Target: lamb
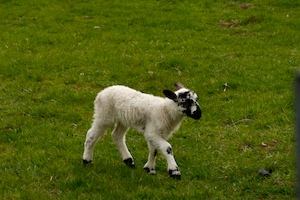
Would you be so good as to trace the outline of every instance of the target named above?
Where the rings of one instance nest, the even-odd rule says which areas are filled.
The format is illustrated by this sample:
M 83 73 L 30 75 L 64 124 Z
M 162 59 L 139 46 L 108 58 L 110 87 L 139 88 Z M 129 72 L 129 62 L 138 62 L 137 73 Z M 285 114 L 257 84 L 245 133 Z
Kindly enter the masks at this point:
M 167 141 L 179 127 L 185 115 L 196 120 L 200 119 L 202 113 L 199 105 L 197 101 L 197 94 L 183 86 L 179 81 L 174 84 L 176 88 L 175 92 L 168 90 L 162 90 L 166 98 L 159 97 L 137 91 L 128 87 L 119 85 L 111 86 L 101 91 L 97 96 L 94 102 L 94 109 L 93 122 L 91 127 L 87 133 L 84 145 L 83 162 L 85 164 L 92 163 L 94 147 L 99 138 L 104 135 L 106 129 L 115 123 L 115 127 L 112 133 L 112 137 L 122 157 L 123 162 L 134 169 L 135 165 L 133 158 L 128 149 L 125 142 L 125 137 L 126 133 L 130 127 L 143 134 L 148 144 L 149 152 L 148 160 L 144 167 L 147 172 L 151 174 L 155 174 L 155 159 L 158 149 L 162 152 L 167 162 L 169 175 L 176 179 L 181 179 L 181 174 L 173 155 L 172 147 Z

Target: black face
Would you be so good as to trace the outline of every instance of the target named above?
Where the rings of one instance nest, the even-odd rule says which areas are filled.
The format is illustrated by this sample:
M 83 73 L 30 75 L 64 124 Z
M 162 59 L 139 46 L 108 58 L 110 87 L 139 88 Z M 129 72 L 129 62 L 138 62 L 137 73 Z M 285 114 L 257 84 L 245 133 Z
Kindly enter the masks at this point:
M 177 90 L 175 93 L 171 91 L 167 90 L 164 90 L 163 92 L 166 96 L 167 97 L 171 99 L 177 103 L 181 112 L 190 117 L 197 120 L 201 118 L 202 113 L 199 105 L 197 101 L 198 97 L 197 94 L 192 91 L 185 88 L 184 88 Z
M 178 91 L 178 104 L 181 109 L 181 111 L 189 117 L 190 117 L 197 120 L 201 118 L 202 113 L 199 105 L 197 101 L 198 98 L 196 93 L 192 92 L 194 91 L 186 90 L 188 91 Z

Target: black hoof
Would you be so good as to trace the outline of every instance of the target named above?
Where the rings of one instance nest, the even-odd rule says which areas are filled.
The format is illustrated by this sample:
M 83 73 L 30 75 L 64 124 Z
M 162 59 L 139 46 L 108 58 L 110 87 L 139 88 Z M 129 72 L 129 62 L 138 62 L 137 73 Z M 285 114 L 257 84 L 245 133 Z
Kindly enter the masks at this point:
M 144 169 L 148 174 L 150 171 L 151 170 L 147 167 L 145 167 Z
M 171 175 L 169 176 L 177 180 L 181 180 L 181 175 Z
M 171 177 L 177 180 L 181 180 L 181 175 L 179 170 L 169 170 L 169 173 L 170 177 Z
M 154 175 L 156 174 L 156 172 L 154 168 L 151 168 L 151 169 L 147 167 L 145 167 L 144 170 L 148 173 Z
M 129 158 L 122 161 L 127 165 L 132 168 L 135 168 L 135 165 L 132 158 Z
M 83 160 L 83 164 L 86 165 L 92 165 L 93 164 L 92 161 Z

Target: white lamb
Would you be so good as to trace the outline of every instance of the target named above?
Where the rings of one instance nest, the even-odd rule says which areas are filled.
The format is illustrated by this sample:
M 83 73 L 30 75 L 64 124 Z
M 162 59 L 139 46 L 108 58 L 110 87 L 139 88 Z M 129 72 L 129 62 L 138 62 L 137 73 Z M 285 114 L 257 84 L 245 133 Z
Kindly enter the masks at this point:
M 83 157 L 84 164 L 92 163 L 94 147 L 99 138 L 104 134 L 106 129 L 114 123 L 115 127 L 112 133 L 112 137 L 122 156 L 122 160 L 131 167 L 135 167 L 133 158 L 128 149 L 125 142 L 125 135 L 130 126 L 137 131 L 143 133 L 147 142 L 150 151 L 147 162 L 143 167 L 151 174 L 155 174 L 155 158 L 157 153 L 157 149 L 161 150 L 168 164 L 168 172 L 172 178 L 180 179 L 181 175 L 177 164 L 174 158 L 171 145 L 166 141 L 179 127 L 185 115 L 197 120 L 201 118 L 201 111 L 197 99 L 197 94 L 186 88 L 181 83 L 177 82 L 175 84 L 176 89 L 175 93 L 169 90 L 163 90 L 164 95 L 168 98 L 164 98 L 142 93 L 133 89 L 123 86 L 112 86 L 105 89 L 98 94 L 94 103 L 94 118 L 92 126 L 87 132 Z

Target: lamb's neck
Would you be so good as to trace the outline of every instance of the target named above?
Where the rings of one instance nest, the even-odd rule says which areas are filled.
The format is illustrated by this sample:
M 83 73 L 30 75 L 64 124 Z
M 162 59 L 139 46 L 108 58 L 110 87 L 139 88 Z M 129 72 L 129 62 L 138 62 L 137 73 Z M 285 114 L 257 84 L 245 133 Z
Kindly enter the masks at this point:
M 177 124 L 181 123 L 181 122 L 183 119 L 185 115 L 180 111 L 176 103 L 171 100 L 168 100 L 166 103 L 166 109 L 167 107 L 166 112 L 169 114 L 167 114 L 169 119 L 172 124 Z

